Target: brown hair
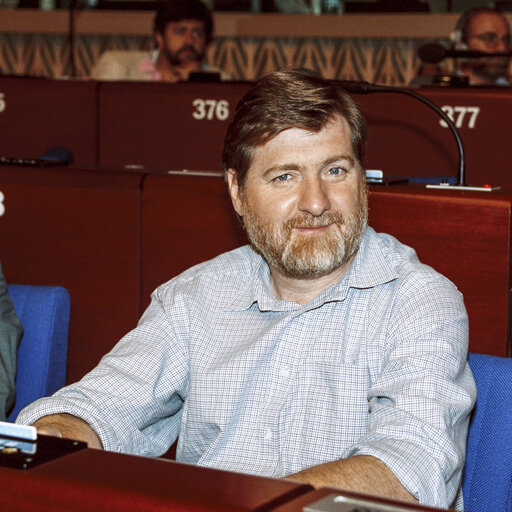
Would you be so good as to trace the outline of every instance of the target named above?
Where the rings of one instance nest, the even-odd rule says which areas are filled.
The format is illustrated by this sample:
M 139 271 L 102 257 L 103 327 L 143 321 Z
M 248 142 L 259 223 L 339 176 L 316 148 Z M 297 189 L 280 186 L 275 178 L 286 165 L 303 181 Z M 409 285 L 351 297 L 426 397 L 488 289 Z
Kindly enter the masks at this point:
M 171 22 L 178 22 L 182 20 L 197 20 L 204 22 L 205 38 L 206 44 L 209 44 L 212 38 L 213 30 L 213 22 L 211 12 L 201 0 L 162 0 L 157 2 L 157 8 L 154 20 L 154 32 L 164 34 L 167 24 Z
M 284 130 L 291 128 L 299 128 L 315 132 L 319 131 L 338 114 L 347 121 L 351 129 L 351 136 L 354 154 L 361 168 L 367 134 L 365 120 L 354 102 L 335 81 L 326 80 L 307 70 L 284 69 L 270 74 L 260 79 L 250 88 L 237 105 L 234 115 L 226 134 L 222 159 L 225 171 L 231 168 L 237 171 L 239 188 L 243 189 L 248 169 L 251 165 L 254 149 L 264 144 Z

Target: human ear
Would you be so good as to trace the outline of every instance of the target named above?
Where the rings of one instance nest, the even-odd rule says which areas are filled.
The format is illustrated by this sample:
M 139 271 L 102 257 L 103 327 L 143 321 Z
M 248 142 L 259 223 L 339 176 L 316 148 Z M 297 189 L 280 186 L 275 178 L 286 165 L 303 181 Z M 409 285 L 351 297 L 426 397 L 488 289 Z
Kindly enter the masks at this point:
M 164 35 L 159 32 L 156 32 L 155 35 L 155 40 L 157 45 L 157 49 L 162 50 L 164 46 L 164 41 L 163 36 Z
M 240 196 L 240 192 L 238 180 L 238 174 L 236 170 L 230 168 L 227 172 L 227 178 L 228 188 L 232 203 L 234 208 L 236 212 L 239 216 L 243 216 L 243 212 L 242 203 Z

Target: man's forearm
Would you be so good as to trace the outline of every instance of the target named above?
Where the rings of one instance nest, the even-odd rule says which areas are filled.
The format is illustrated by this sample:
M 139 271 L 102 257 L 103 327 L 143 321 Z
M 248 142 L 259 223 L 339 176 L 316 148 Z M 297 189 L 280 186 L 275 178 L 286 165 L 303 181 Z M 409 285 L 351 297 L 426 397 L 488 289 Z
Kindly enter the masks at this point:
M 42 417 L 33 424 L 37 429 L 38 433 L 43 434 L 77 440 L 86 442 L 90 448 L 102 449 L 103 447 L 100 439 L 96 433 L 88 423 L 77 417 L 67 414 L 56 414 Z
M 372 495 L 376 495 L 404 501 L 417 502 L 416 498 L 408 492 L 391 470 L 381 461 L 375 457 L 363 455 L 342 459 L 311 467 L 300 472 L 287 476 L 286 479 L 311 484 L 314 488 L 325 487 L 333 487 Z

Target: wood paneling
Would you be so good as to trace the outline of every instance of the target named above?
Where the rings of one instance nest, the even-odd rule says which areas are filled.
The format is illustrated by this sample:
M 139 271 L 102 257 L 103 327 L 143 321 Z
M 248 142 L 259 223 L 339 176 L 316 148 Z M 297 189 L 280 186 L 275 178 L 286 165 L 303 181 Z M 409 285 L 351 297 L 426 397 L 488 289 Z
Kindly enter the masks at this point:
M 71 315 L 69 339 L 67 382 L 74 382 L 97 364 L 101 356 L 113 347 L 120 337 L 136 324 L 139 314 L 139 248 L 140 188 L 142 176 L 138 173 L 90 171 L 63 169 L 32 169 L 0 167 L 0 190 L 4 196 L 5 213 L 0 218 L 1 259 L 7 281 L 11 283 L 61 285 L 69 289 L 71 300 Z

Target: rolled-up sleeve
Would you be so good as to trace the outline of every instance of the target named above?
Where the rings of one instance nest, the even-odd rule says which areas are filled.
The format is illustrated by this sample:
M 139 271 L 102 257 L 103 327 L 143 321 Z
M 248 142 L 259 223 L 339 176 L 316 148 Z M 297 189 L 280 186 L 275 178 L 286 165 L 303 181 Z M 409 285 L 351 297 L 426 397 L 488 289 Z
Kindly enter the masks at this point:
M 442 508 L 450 507 L 458 496 L 465 457 L 466 439 L 470 413 L 476 398 L 475 384 L 467 362 L 468 320 L 462 297 L 454 285 L 443 277 L 426 280 L 404 280 L 396 292 L 390 308 L 389 330 L 386 336 L 385 353 L 379 355 L 381 362 L 368 393 L 370 408 L 369 431 L 351 449 L 350 455 L 372 455 L 385 462 L 407 489 L 423 503 Z
M 161 456 L 178 437 L 182 405 L 188 390 L 188 358 L 186 346 L 183 340 L 184 336 L 177 336 L 163 305 L 158 289 L 152 296 L 152 301 L 136 328 L 125 336 L 100 362 L 97 367 L 78 382 L 60 390 L 51 397 L 40 399 L 22 410 L 17 419 L 18 423 L 31 424 L 41 417 L 52 414 L 67 413 L 83 419 L 95 430 L 106 450 L 150 456 Z

